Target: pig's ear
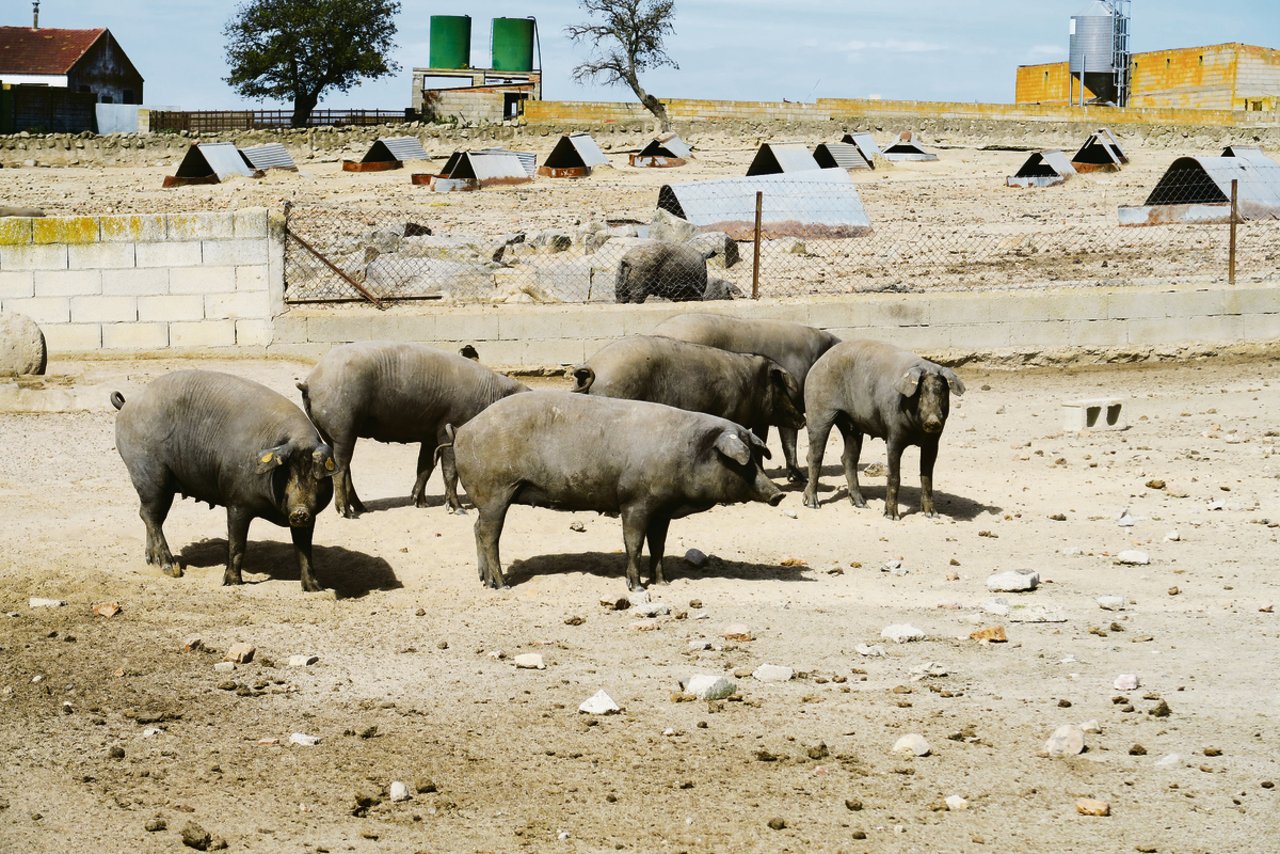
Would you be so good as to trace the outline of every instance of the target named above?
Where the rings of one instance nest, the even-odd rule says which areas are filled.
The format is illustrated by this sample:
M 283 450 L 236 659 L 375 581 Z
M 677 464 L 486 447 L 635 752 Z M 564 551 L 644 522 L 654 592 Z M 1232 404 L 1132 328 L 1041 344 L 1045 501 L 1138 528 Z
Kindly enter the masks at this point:
M 920 380 L 923 375 L 923 368 L 917 365 L 908 370 L 897 382 L 895 386 L 896 390 L 904 396 L 911 397 L 916 393 Z
M 714 446 L 719 453 L 741 465 L 746 465 L 751 462 L 751 453 L 749 448 L 737 435 L 729 431 L 722 431 L 716 439 Z
M 257 464 L 256 474 L 262 475 L 287 462 L 291 448 L 285 444 L 257 452 L 256 456 Z
M 333 476 L 336 470 L 336 465 L 331 448 L 325 444 L 320 444 L 312 454 L 314 475 L 318 480 Z
M 789 394 L 798 391 L 798 385 L 793 375 L 780 365 L 775 364 L 771 364 L 769 368 L 769 376 L 770 382 L 776 386 L 782 391 Z
M 948 384 L 950 391 L 958 396 L 962 396 L 965 392 L 966 388 L 964 383 L 954 371 L 949 368 L 942 367 L 939 371 Z
M 766 443 L 753 432 L 748 430 L 746 434 L 752 446 L 758 448 L 765 459 L 771 459 L 771 454 Z

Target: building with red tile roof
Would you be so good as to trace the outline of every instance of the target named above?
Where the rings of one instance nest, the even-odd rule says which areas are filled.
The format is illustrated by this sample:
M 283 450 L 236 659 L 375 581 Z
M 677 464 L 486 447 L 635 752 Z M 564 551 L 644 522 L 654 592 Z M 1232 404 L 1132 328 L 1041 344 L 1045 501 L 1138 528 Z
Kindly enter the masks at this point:
M 142 104 L 144 80 L 108 29 L 67 29 L 0 26 L 0 83 L 7 86 L 28 85 L 63 87 L 74 93 L 92 94 L 97 103 Z

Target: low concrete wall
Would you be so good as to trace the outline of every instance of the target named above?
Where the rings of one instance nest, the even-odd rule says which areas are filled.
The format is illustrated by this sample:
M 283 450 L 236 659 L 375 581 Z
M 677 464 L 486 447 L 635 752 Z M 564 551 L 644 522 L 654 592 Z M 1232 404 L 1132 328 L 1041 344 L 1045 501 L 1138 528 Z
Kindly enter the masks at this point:
M 692 310 L 710 310 L 745 317 L 789 320 L 824 328 L 839 336 L 881 338 L 954 363 L 1017 354 L 1025 356 L 1054 353 L 1097 356 L 1101 360 L 1119 354 L 1152 353 L 1182 346 L 1280 342 L 1280 286 L 1253 285 L 1246 287 L 1202 290 L 1125 287 L 923 294 L 865 294 L 803 303 L 742 301 L 704 306 L 664 303 L 636 305 L 564 306 L 503 305 L 449 309 L 399 306 L 384 312 L 361 306 L 293 310 L 277 319 L 273 351 L 317 358 L 333 345 L 356 340 L 383 339 L 426 342 L 450 350 L 474 343 L 486 364 L 512 369 L 531 370 L 579 363 L 608 341 L 623 335 L 648 333 L 666 317 Z
M 272 318 L 283 310 L 283 225 L 264 208 L 222 213 L 0 219 L 0 311 L 23 313 L 40 324 L 52 353 L 120 352 L 264 346 L 272 342 Z

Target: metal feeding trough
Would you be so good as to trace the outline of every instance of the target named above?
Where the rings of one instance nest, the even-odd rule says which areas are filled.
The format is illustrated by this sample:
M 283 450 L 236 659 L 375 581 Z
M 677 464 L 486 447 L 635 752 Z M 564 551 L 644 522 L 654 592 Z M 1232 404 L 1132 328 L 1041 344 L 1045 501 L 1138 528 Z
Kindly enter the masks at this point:
M 244 159 L 254 168 L 264 171 L 272 169 L 277 169 L 298 172 L 297 166 L 288 152 L 281 143 L 266 143 L 241 149 Z
M 1007 187 L 1048 187 L 1062 184 L 1078 173 L 1061 150 L 1046 150 L 1033 153 L 1014 175 L 1007 178 Z
M 518 153 L 497 149 L 456 152 L 452 154 L 440 174 L 415 174 L 410 177 L 413 185 L 428 186 L 436 192 L 471 191 L 490 186 L 523 184 L 532 180 L 532 176 Z
M 1107 128 L 1100 128 L 1089 136 L 1084 144 L 1072 159 L 1072 165 L 1078 173 L 1092 172 L 1118 172 L 1129 160 L 1122 150 L 1114 134 Z
M 1232 180 L 1236 182 L 1237 213 L 1240 220 L 1280 219 L 1280 165 L 1259 152 L 1255 155 L 1222 157 L 1183 157 L 1176 159 L 1159 181 L 1142 206 L 1121 206 L 1118 211 L 1120 224 L 1124 226 L 1139 226 L 1175 223 L 1226 223 L 1231 221 Z
M 868 170 L 872 168 L 871 163 L 864 157 L 857 146 L 849 143 L 822 143 L 817 146 L 813 153 L 813 158 L 821 168 L 839 168 L 847 170 Z
M 891 162 L 904 161 L 938 161 L 937 155 L 922 148 L 913 131 L 907 131 L 899 134 L 895 142 L 883 149 L 882 155 Z
M 405 161 L 430 159 L 417 137 L 397 137 L 395 138 L 378 138 L 360 161 L 343 160 L 342 167 L 345 172 L 371 172 L 384 171 L 402 168 Z
M 660 189 L 658 207 L 707 231 L 722 231 L 735 240 L 754 240 L 756 197 L 761 192 L 761 234 L 767 238 L 798 236 L 811 239 L 861 236 L 870 232 L 869 218 L 849 173 L 841 168 L 809 170 L 799 175 L 775 174 L 666 185 Z
M 167 187 L 207 184 L 215 184 L 234 176 L 254 178 L 262 177 L 262 172 L 252 166 L 238 148 L 232 143 L 198 143 L 190 146 L 174 175 L 164 177 L 163 186 Z
M 870 132 L 859 132 L 857 133 L 846 133 L 841 142 L 854 145 L 873 170 L 875 167 L 873 158 L 884 155 Z
M 761 145 L 746 172 L 746 176 L 770 175 L 818 170 L 822 168 L 805 146 L 798 144 L 765 143 Z
M 537 174 L 555 178 L 588 176 L 596 166 L 608 165 L 609 161 L 590 134 L 580 132 L 562 136 L 558 141 L 542 165 L 537 168 Z
M 633 167 L 648 168 L 666 168 L 684 166 L 692 156 L 690 147 L 675 133 L 668 133 L 654 138 L 639 152 L 630 155 L 629 162 Z

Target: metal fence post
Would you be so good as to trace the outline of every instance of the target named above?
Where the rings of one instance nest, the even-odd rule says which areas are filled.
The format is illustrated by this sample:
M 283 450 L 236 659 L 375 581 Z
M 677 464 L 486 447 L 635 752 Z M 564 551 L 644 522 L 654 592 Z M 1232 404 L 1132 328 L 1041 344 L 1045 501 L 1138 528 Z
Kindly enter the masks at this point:
M 755 206 L 753 262 L 752 281 L 752 299 L 756 300 L 759 296 L 759 282 L 761 247 L 762 221 L 762 207 L 763 191 L 757 191 Z
M 1229 285 L 1235 286 L 1236 280 L 1237 234 L 1238 212 L 1238 179 L 1232 179 L 1231 186 L 1231 202 L 1229 248 L 1228 275 Z

